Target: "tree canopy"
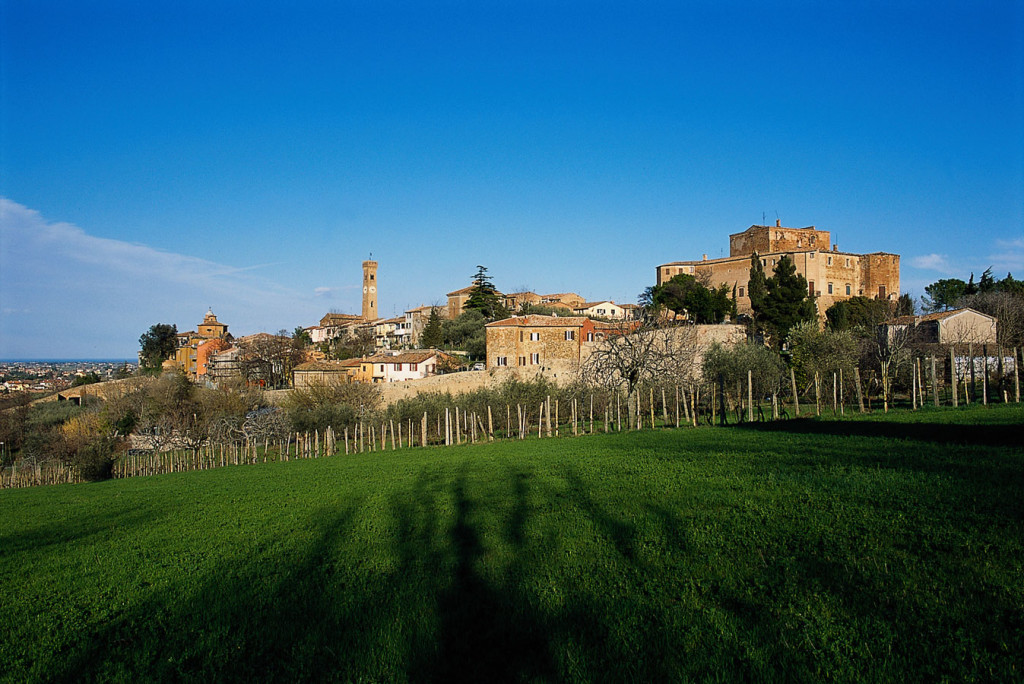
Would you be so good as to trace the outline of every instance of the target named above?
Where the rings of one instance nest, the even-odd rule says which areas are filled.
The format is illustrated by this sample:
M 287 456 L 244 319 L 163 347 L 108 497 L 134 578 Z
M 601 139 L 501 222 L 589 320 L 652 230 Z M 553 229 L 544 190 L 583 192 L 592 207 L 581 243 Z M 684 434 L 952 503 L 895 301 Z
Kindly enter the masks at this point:
M 663 307 L 678 315 L 684 315 L 693 322 L 701 324 L 713 324 L 722 323 L 728 315 L 735 315 L 735 304 L 730 295 L 728 285 L 723 284 L 717 288 L 709 288 L 689 274 L 678 274 L 667 282 L 650 289 L 650 302 L 657 306 Z
M 800 322 L 813 320 L 816 315 L 816 306 L 813 298 L 809 295 L 807 281 L 803 276 L 796 273 L 795 265 L 787 256 L 783 256 L 776 265 L 772 276 L 764 281 L 764 291 L 762 295 L 760 282 L 764 275 L 760 260 L 755 252 L 752 258 L 750 277 L 751 304 L 755 314 L 755 324 L 767 334 L 773 346 L 778 348 L 786 338 L 790 329 Z
M 828 328 L 835 331 L 856 330 L 867 331 L 873 333 L 875 327 L 891 317 L 893 313 L 891 305 L 887 300 L 875 299 L 863 296 L 856 296 L 849 299 L 837 302 L 828 308 L 825 313 Z
M 506 317 L 508 313 L 503 304 L 500 297 L 489 276 L 486 267 L 478 265 L 477 270 L 473 277 L 473 285 L 468 298 L 463 307 L 465 311 L 477 311 L 483 314 L 487 320 L 495 320 Z
M 141 350 L 141 361 L 142 369 L 150 371 L 159 370 L 163 362 L 175 354 L 177 347 L 177 330 L 175 324 L 154 324 L 139 339 Z
M 426 324 L 420 336 L 420 346 L 424 348 L 440 348 L 444 342 L 443 322 L 440 315 L 437 307 L 432 307 Z

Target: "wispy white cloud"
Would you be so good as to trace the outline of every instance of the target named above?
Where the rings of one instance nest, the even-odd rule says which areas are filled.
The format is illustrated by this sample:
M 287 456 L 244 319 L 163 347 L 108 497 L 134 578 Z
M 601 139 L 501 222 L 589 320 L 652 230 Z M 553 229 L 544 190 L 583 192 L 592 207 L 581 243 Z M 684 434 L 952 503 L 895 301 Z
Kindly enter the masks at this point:
M 1000 239 L 996 240 L 996 252 L 989 255 L 988 259 L 994 270 L 997 278 L 1003 275 L 1003 271 L 1011 272 L 1016 270 L 1020 278 L 1020 272 L 1024 270 L 1024 236 L 1008 240 Z
M 333 294 L 339 288 L 327 287 L 315 287 L 314 292 L 315 296 L 319 298 L 330 298 Z
M 233 266 L 194 256 L 160 250 L 143 244 L 98 237 L 71 223 L 49 221 L 38 212 L 6 198 L 0 198 L 0 306 L 6 320 L 0 332 L 0 357 L 89 356 L 126 353 L 136 349 L 138 336 L 154 322 L 177 323 L 182 330 L 196 325 L 209 305 L 238 334 L 305 324 L 323 314 L 314 297 L 253 273 L 274 264 Z
M 915 268 L 938 271 L 944 273 L 952 272 L 953 268 L 949 263 L 947 255 L 943 254 L 932 253 L 930 254 L 917 256 L 910 258 L 910 264 Z

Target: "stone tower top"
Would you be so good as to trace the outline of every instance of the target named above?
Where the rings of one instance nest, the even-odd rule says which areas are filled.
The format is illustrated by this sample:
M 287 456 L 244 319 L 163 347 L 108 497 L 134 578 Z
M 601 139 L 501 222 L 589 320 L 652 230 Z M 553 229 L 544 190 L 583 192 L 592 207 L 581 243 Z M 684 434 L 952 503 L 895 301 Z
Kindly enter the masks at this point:
M 829 250 L 830 232 L 818 230 L 813 226 L 802 228 L 782 227 L 778 219 L 775 226 L 753 225 L 743 232 L 730 235 L 730 256 L 748 256 L 755 251 L 761 254 L 783 252 Z
M 363 273 L 363 284 L 362 317 L 365 321 L 372 321 L 379 319 L 377 301 L 378 301 L 377 280 L 377 274 L 378 262 L 371 260 L 367 260 L 362 263 Z

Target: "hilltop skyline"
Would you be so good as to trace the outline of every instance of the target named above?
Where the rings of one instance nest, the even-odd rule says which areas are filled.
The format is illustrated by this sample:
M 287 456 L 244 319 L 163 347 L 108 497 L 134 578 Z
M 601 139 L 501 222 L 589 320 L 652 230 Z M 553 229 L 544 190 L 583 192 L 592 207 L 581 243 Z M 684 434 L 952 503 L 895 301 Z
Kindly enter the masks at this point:
M 1024 7 L 1015 2 L 902 4 L 871 3 L 835 8 L 800 2 L 760 6 L 726 4 L 496 3 L 482 9 L 451 2 L 413 9 L 398 3 L 302 3 L 288 11 L 269 4 L 100 3 L 86 7 L 5 2 L 0 22 L 0 358 L 131 358 L 148 326 L 162 321 L 189 330 L 209 307 L 238 335 L 313 325 L 327 311 L 359 312 L 362 261 L 371 253 L 380 264 L 380 316 L 443 301 L 445 293 L 465 286 L 482 263 L 500 290 L 574 291 L 588 298 L 634 302 L 662 262 L 728 254 L 728 235 L 761 223 L 829 229 L 842 251 L 900 253 L 903 289 L 919 299 L 925 285 L 943 277 L 1024 272 Z

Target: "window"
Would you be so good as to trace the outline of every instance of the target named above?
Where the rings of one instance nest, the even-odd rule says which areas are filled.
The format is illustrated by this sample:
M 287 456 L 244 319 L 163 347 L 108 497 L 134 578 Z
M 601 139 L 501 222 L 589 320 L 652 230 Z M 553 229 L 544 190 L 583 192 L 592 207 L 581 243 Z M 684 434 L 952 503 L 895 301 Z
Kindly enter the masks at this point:
M 816 253 L 812 252 L 808 255 L 810 259 L 814 259 L 815 258 L 815 254 Z
M 530 341 L 539 341 L 539 332 L 531 332 L 530 335 Z
M 808 282 L 809 295 L 807 295 L 811 297 L 815 296 L 815 290 L 814 286 L 815 284 L 813 280 L 812 280 Z
M 396 371 L 400 371 L 404 370 L 402 368 L 403 364 L 399 363 L 397 363 L 396 366 Z
M 505 356 L 500 356 L 496 358 L 496 365 L 499 366 L 507 366 L 507 357 Z
M 851 259 L 847 258 L 845 260 L 845 265 L 847 268 L 850 267 L 850 260 Z
M 847 296 L 851 295 L 851 286 L 850 284 L 846 284 L 845 288 L 845 292 Z
M 594 333 L 592 332 L 588 332 L 587 335 L 586 339 L 589 343 L 594 341 Z
M 610 315 L 614 317 L 615 315 L 616 317 L 616 311 L 613 309 L 610 310 Z
M 827 285 L 827 293 L 831 295 L 832 293 L 833 295 L 833 284 L 834 283 L 830 282 Z
M 827 265 L 830 266 L 832 265 L 833 261 L 832 256 L 828 256 L 830 257 L 827 257 Z
M 524 356 L 520 356 L 519 359 L 519 366 L 525 366 L 526 364 L 526 357 Z
M 385 372 L 385 365 L 382 364 L 380 367 L 380 372 L 383 373 Z
M 520 343 L 524 341 L 524 332 L 522 331 L 520 331 L 520 336 L 519 334 L 520 339 Z
M 533 353 L 535 354 L 531 354 L 531 364 L 534 365 L 539 364 L 539 353 Z
M 565 330 L 565 340 L 569 341 L 575 339 L 575 331 L 571 330 L 567 330 L 566 332 Z
M 745 296 L 744 293 L 744 287 L 739 287 L 738 290 L 738 296 L 741 297 Z
M 370 274 L 369 278 L 372 282 L 375 278 L 375 276 L 374 274 Z
M 412 371 L 417 371 L 418 369 L 418 364 L 416 363 L 410 363 L 409 366 L 409 370 Z

